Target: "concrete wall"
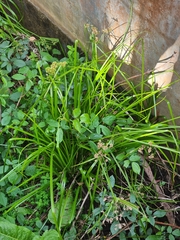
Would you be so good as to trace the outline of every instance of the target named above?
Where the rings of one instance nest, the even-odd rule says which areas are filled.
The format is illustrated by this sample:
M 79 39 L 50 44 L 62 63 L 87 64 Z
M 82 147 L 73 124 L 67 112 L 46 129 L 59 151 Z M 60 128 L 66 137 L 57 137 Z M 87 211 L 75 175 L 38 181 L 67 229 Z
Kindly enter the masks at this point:
M 167 48 L 173 44 L 180 34 L 180 20 L 179 16 L 180 10 L 180 0 L 151 0 L 147 1 L 143 0 L 136 0 L 132 1 L 128 0 L 52 0 L 24 0 L 24 2 L 30 3 L 33 5 L 49 19 L 66 35 L 73 41 L 78 38 L 84 45 L 88 45 L 88 35 L 83 26 L 88 23 L 98 28 L 99 36 L 103 42 L 102 48 L 107 51 L 111 50 L 116 44 L 125 32 L 128 30 L 126 41 L 127 46 L 132 46 L 133 43 L 136 37 L 142 37 L 144 41 L 144 55 L 145 71 L 154 68 L 160 56 L 164 53 Z M 180 116 L 180 83 L 178 82 L 173 85 L 166 93 L 163 93 L 172 104 L 174 112 L 176 116 Z M 140 67 L 141 63 L 141 56 L 135 52 L 126 59 L 128 64 L 131 63 Z M 168 115 L 168 110 L 165 102 L 164 102 L 159 114 L 163 114 Z M 132 68 L 127 66 L 127 70 L 130 76 L 138 73 Z M 175 66 L 175 70 L 180 74 L 180 70 L 179 66 L 180 62 L 179 59 Z M 142 45 L 140 43 L 137 47 L 138 51 L 142 51 Z M 119 52 L 120 57 L 124 56 L 124 52 Z M 177 79 L 176 75 L 173 79 Z M 139 81 L 139 79 L 133 79 L 135 80 Z

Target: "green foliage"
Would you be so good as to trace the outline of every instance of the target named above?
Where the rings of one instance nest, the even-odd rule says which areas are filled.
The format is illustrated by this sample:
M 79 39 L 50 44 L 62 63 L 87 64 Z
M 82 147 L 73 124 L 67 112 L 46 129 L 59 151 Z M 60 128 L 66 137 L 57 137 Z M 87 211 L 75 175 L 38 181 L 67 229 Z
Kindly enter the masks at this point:
M 109 236 L 121 239 L 155 239 L 160 236 L 167 236 L 171 239 L 177 239 L 179 231 L 166 226 L 161 227 L 157 224 L 158 220 L 166 221 L 166 211 L 160 209 L 160 203 L 153 185 L 144 173 L 144 157 L 150 163 L 156 175 L 160 172 L 161 164 L 157 166 L 154 160 L 163 158 L 167 164 L 168 174 L 172 174 L 172 182 L 176 175 L 179 154 L 179 140 L 177 136 L 180 127 L 169 124 L 169 120 L 155 121 L 152 113 L 157 106 L 156 98 L 161 95 L 160 90 L 145 91 L 146 79 L 142 79 L 140 88 L 133 86 L 121 69 L 124 62 L 116 58 L 115 51 L 108 56 L 103 52 L 104 63 L 100 62 L 101 58 L 97 57 L 98 47 L 95 35 L 91 36 L 92 52 L 92 60 L 88 59 L 86 51 L 82 57 L 78 50 L 79 42 L 75 41 L 74 46 L 67 46 L 68 50 L 64 57 L 55 46 L 58 40 L 54 39 L 38 38 L 32 42 L 29 33 L 21 31 L 19 24 L 12 25 L 12 21 L 6 16 L 0 20 L 7 23 L 6 28 L 1 25 L 0 55 L 0 73 L 2 81 L 0 83 L 0 153 L 0 187 L 0 211 L 8 223 L 1 221 L 0 226 L 7 238 L 18 238 L 20 234 L 27 239 L 69 239 L 105 237 Z M 121 74 L 129 88 L 120 92 L 116 91 L 116 73 Z M 115 73 L 107 80 L 108 71 L 113 68 Z M 167 179 L 162 177 L 162 181 L 165 189 Z

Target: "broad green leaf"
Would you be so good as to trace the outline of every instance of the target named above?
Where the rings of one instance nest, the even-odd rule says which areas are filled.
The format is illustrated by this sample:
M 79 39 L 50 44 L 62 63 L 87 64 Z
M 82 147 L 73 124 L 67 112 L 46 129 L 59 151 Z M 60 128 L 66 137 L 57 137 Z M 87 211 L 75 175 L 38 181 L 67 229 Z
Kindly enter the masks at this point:
M 58 127 L 56 134 L 56 147 L 58 148 L 60 143 L 63 141 L 63 130 L 62 129 Z
M 91 122 L 90 129 L 94 129 L 98 127 L 99 123 L 99 117 L 97 116 L 93 113 L 91 115 Z
M 3 117 L 1 121 L 2 126 L 6 126 L 10 123 L 11 119 L 11 116 L 7 115 Z
M 133 162 L 134 161 L 139 161 L 140 160 L 140 156 L 136 154 L 132 154 L 129 159 L 129 160 Z
M 113 222 L 110 227 L 111 234 L 114 235 L 120 230 L 121 226 L 119 222 L 120 221 L 113 221 Z
M 20 183 L 21 179 L 21 175 L 18 174 L 14 171 L 12 171 L 8 177 L 8 181 L 13 185 L 18 185 L 16 184 Z
M 14 53 L 14 49 L 12 48 L 10 48 L 7 55 L 9 59 L 10 59 L 13 53 Z
M 99 125 L 101 129 L 104 136 L 108 136 L 111 135 L 111 131 L 105 126 L 101 125 Z
M 116 158 L 118 161 L 123 161 L 126 156 L 124 153 L 121 153 L 117 155 Z
M 0 44 L 0 48 L 8 48 L 10 45 L 10 41 L 4 41 Z
M 18 119 L 21 120 L 23 119 L 25 115 L 23 111 L 21 110 L 19 110 L 17 114 Z
M 41 240 L 59 240 L 59 235 L 57 231 L 53 229 L 49 229 L 51 230 L 47 230 L 45 231 L 40 239 Z
M 18 73 L 23 74 L 27 74 L 29 70 L 30 70 L 28 66 L 25 66 L 23 67 L 18 70 Z
M 158 211 L 155 211 L 153 215 L 159 218 L 164 217 L 166 215 L 166 211 L 160 210 L 156 210 Z
M 9 62 L 6 67 L 7 71 L 10 73 L 12 70 L 12 66 Z
M 76 237 L 76 231 L 75 227 L 71 227 L 71 229 L 67 232 L 66 232 L 64 236 L 64 240 L 76 240 L 77 238 L 76 239 L 77 235 Z
M 116 116 L 112 115 L 108 115 L 110 116 L 107 116 L 102 119 L 103 123 L 108 124 L 106 125 L 111 126 L 114 122 L 116 118 Z
M 11 77 L 15 80 L 20 80 L 18 81 L 23 80 L 27 77 L 25 75 L 17 73 L 18 74 L 15 74 Z
M 63 227 L 71 223 L 74 218 L 74 213 L 72 207 L 73 209 L 73 196 L 70 190 L 69 191 L 64 197 L 60 203 L 60 201 L 55 204 L 55 218 L 56 218 L 55 220 L 52 211 L 52 209 L 50 209 L 48 214 L 48 218 L 51 223 L 55 224 L 55 222 L 59 222 L 57 223 L 61 226 L 59 227 Z M 58 219 L 59 215 L 61 217 Z
M 102 138 L 104 136 L 102 134 L 92 133 L 89 135 L 89 139 L 94 140 L 98 140 Z
M 90 141 L 88 142 L 90 146 L 93 153 L 96 153 L 98 150 L 97 145 L 92 141 Z
M 58 122 L 53 119 L 48 119 L 47 122 L 49 125 L 49 126 L 54 127 L 58 127 Z
M 79 117 L 80 113 L 81 115 L 81 110 L 79 108 L 75 108 L 73 111 L 73 117 L 75 118 Z
M 19 99 L 21 95 L 21 92 L 15 92 L 10 95 L 10 99 L 15 102 L 17 102 Z
M 74 119 L 73 121 L 73 125 L 76 130 L 80 133 L 82 132 L 81 124 L 80 123 L 78 119 Z
M 176 229 L 172 231 L 172 234 L 175 236 L 180 237 L 180 229 Z
M 27 176 L 31 176 L 35 175 L 37 170 L 35 165 L 31 165 L 27 166 L 27 168 L 25 169 L 25 173 Z
M 132 162 L 132 169 L 134 173 L 139 174 L 140 174 L 140 169 L 141 171 L 139 164 L 135 162 Z
M 69 129 L 69 125 L 68 127 L 67 122 L 66 120 L 62 120 L 60 124 L 62 129 L 67 130 Z
M 0 221 L 0 239 L 3 240 L 31 240 L 35 239 L 36 235 L 31 231 L 25 227 L 14 225 L 16 224 L 9 223 L 11 222 Z M 36 240 L 40 240 L 39 236 Z
M 5 173 L 9 170 L 9 166 L 5 165 L 6 166 L 0 166 L 0 174 L 4 174 Z
M 18 67 L 20 68 L 25 66 L 26 64 L 23 60 L 17 59 L 15 60 L 14 60 L 13 64 Z
M 7 205 L 7 198 L 3 192 L 0 192 L 0 205 L 4 206 L 5 208 Z M 1 239 L 1 238 L 0 237 L 0 239 Z
M 110 179 L 110 184 L 112 189 L 115 185 L 115 179 L 113 175 L 111 175 L 109 179 Z
M 145 240 L 160 240 L 161 238 L 161 236 L 153 235 L 148 236 Z
M 125 168 L 128 168 L 130 164 L 130 161 L 129 160 L 125 160 L 123 165 L 124 165 Z
M 89 114 L 85 113 L 80 116 L 80 121 L 81 123 L 85 123 L 86 125 L 86 126 L 90 124 L 90 119 Z
M 25 85 L 25 89 L 27 93 L 34 84 L 30 79 L 28 79 Z

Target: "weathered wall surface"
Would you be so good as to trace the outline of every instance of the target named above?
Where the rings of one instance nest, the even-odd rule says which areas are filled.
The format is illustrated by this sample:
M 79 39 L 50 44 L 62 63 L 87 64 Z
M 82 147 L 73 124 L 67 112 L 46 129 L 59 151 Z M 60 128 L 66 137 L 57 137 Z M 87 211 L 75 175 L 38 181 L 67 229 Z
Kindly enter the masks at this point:
M 51 21 L 66 35 L 73 41 L 78 38 L 84 45 L 88 44 L 88 35 L 83 26 L 87 23 L 91 24 L 97 28 L 99 32 L 99 36 L 103 42 L 103 49 L 108 51 L 114 47 L 118 42 L 121 36 L 128 30 L 126 41 L 127 47 L 132 45 L 136 37 L 139 36 L 143 38 L 144 42 L 144 53 L 145 71 L 148 70 L 153 69 L 159 58 L 165 51 L 168 47 L 172 45 L 180 34 L 180 20 L 179 16 L 180 10 L 180 0 L 152 0 L 148 1 L 142 0 L 136 0 L 132 1 L 128 0 L 55 0 L 51 1 L 47 0 L 24 0 L 24 2 L 31 3 Z M 165 94 L 172 104 L 174 112 L 176 116 L 180 116 L 180 83 L 176 82 Z M 141 62 L 141 55 L 134 53 L 127 58 L 127 62 L 140 66 Z M 160 109 L 160 114 L 169 115 L 165 101 Z M 180 74 L 180 61 L 178 61 L 175 66 L 175 70 Z M 127 67 L 130 76 L 136 74 L 133 68 Z M 121 58 L 126 50 L 118 53 Z M 139 45 L 139 50 L 142 48 Z

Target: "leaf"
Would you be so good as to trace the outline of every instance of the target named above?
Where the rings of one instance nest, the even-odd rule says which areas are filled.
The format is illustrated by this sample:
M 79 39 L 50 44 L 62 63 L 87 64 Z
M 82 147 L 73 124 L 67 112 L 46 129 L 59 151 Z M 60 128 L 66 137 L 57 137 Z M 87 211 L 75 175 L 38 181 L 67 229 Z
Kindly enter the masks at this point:
M 113 175 L 111 175 L 110 178 L 110 183 L 112 189 L 115 185 L 115 179 Z
M 90 123 L 90 119 L 89 114 L 85 113 L 80 116 L 80 121 L 81 123 L 85 123 L 87 125 L 91 124 Z
M 3 192 L 0 192 L 0 205 L 4 206 L 5 208 L 7 205 L 7 198 Z M 0 237 L 0 239 L 1 239 L 1 238 Z
M 175 236 L 180 237 L 180 230 L 178 229 L 176 229 L 172 231 L 172 234 Z
M 58 122 L 53 119 L 48 119 L 47 122 L 49 125 L 49 126 L 54 127 L 58 127 Z
M 26 64 L 23 60 L 17 59 L 15 59 L 13 63 L 14 65 L 20 68 L 26 66 Z
M 81 110 L 79 108 L 75 108 L 73 111 L 73 117 L 75 118 L 79 117 L 80 113 L 81 115 Z
M 3 117 L 1 121 L 2 126 L 6 126 L 10 123 L 11 119 L 11 116 L 7 115 Z
M 71 227 L 71 229 L 67 232 L 66 232 L 64 236 L 64 240 L 76 240 L 76 228 L 75 227 Z
M 156 210 L 158 211 L 155 211 L 153 215 L 159 218 L 161 218 L 165 216 L 166 215 L 166 211 L 160 210 Z
M 81 125 L 78 119 L 74 119 L 73 121 L 73 125 L 76 130 L 80 133 L 82 132 Z
M 13 185 L 15 185 L 19 183 L 20 183 L 21 179 L 21 176 L 19 175 L 14 171 L 12 171 L 8 177 L 8 181 Z
M 88 142 L 90 146 L 93 153 L 96 153 L 98 150 L 97 145 L 92 141 L 90 141 Z
M 0 166 L 0 174 L 4 174 L 5 173 L 9 170 L 9 166 L 5 165 L 6 166 Z
M 48 217 L 49 221 L 53 224 L 54 224 L 59 221 L 58 225 L 59 224 L 60 226 L 58 227 L 63 227 L 71 223 L 74 218 L 73 203 L 73 196 L 70 190 L 68 192 L 64 198 L 60 201 L 55 204 L 55 220 L 52 211 L 52 209 L 49 210 Z M 58 219 L 59 215 L 61 217 Z
M 116 118 L 116 116 L 112 115 L 108 115 L 110 116 L 107 116 L 102 119 L 103 123 L 108 124 L 106 125 L 111 126 L 115 120 Z
M 46 230 L 43 234 L 41 238 L 41 240 L 59 240 L 59 235 L 57 231 L 53 229 L 49 230 Z
M 3 240 L 32 240 L 37 236 L 34 233 L 25 227 L 19 226 L 16 225 L 6 221 L 0 221 L 0 239 Z M 38 240 L 41 238 L 35 238 Z
M 10 95 L 10 99 L 15 102 L 17 102 L 19 99 L 21 95 L 21 92 L 15 92 Z
M 7 71 L 10 73 L 12 70 L 12 66 L 9 62 L 6 67 Z
M 56 147 L 58 148 L 60 143 L 63 141 L 63 130 L 60 128 L 58 128 L 56 134 Z
M 89 135 L 89 139 L 94 140 L 98 140 L 102 138 L 102 134 L 93 133 Z
M 30 79 L 28 79 L 25 85 L 25 89 L 27 93 L 34 84 Z
M 115 221 L 111 224 L 110 228 L 111 234 L 114 235 L 120 230 L 120 225 L 119 221 Z
M 18 73 L 16 74 L 15 74 L 11 77 L 15 80 L 24 80 L 26 78 L 25 75 L 24 75 Z
M 36 174 L 36 166 L 34 165 L 29 165 L 31 166 L 27 166 L 27 169 L 26 167 L 25 172 L 26 176 L 32 176 Z
M 139 174 L 140 174 L 140 169 L 141 171 L 139 164 L 135 162 L 132 162 L 132 169 L 134 173 Z
M 131 161 L 139 161 L 140 160 L 140 156 L 136 154 L 132 154 L 129 159 Z
M 104 136 L 108 136 L 111 135 L 111 131 L 105 126 L 101 125 L 99 125 L 101 129 Z
M 160 240 L 161 236 L 153 235 L 151 235 L 149 236 L 144 240 Z

